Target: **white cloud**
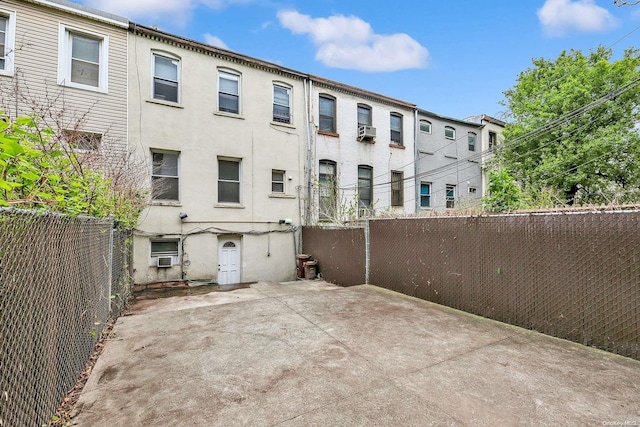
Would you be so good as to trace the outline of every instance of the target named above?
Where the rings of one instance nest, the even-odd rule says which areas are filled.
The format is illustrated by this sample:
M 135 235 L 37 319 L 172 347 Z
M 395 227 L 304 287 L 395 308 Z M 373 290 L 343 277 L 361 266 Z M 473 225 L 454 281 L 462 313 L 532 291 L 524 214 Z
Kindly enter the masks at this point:
M 227 45 L 218 37 L 210 34 L 206 32 L 203 36 L 205 43 L 215 47 L 223 48 L 228 50 L 229 49 Z
M 317 48 L 316 59 L 330 67 L 359 70 L 368 72 L 391 71 L 414 68 L 422 68 L 428 65 L 429 51 L 408 35 L 401 33 L 389 35 L 375 34 L 370 24 L 355 16 L 334 15 L 327 18 L 313 18 L 293 10 L 281 10 L 277 15 L 281 25 L 295 34 L 308 34 Z
M 614 16 L 606 9 L 595 4 L 595 0 L 546 0 L 542 8 L 537 11 L 538 17 L 543 26 L 544 32 L 550 36 L 561 36 L 571 31 L 586 32 L 603 32 L 617 26 L 618 22 Z

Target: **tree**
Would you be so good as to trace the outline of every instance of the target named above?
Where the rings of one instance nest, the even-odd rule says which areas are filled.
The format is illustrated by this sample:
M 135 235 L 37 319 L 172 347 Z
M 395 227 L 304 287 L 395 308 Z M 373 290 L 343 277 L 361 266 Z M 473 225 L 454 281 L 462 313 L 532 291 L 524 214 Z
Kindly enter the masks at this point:
M 520 189 L 513 178 L 506 169 L 491 170 L 488 175 L 489 183 L 487 190 L 487 195 L 483 197 L 483 205 L 485 209 L 491 212 L 504 212 L 518 209 L 521 207 L 522 197 Z
M 132 178 L 136 175 L 130 171 L 126 161 L 120 163 L 120 173 L 111 173 L 115 168 L 108 169 L 95 167 L 75 151 L 68 140 L 49 128 L 43 126 L 38 118 L 28 117 L 20 117 L 13 121 L 7 119 L 0 121 L 0 206 L 30 209 L 39 209 L 73 215 L 83 214 L 99 217 L 112 216 L 122 228 L 132 228 L 136 226 L 139 216 L 147 201 L 146 191 Z
M 504 92 L 509 121 L 503 131 L 506 142 L 498 152 L 494 162 L 494 167 L 508 169 L 521 187 L 535 192 L 546 188 L 561 195 L 565 204 L 612 203 L 635 202 L 640 200 L 640 139 L 637 126 L 640 121 L 640 50 L 628 49 L 620 59 L 612 62 L 612 50 L 601 46 L 587 55 L 577 50 L 562 52 L 556 60 L 534 59 L 533 66 L 520 74 L 514 87 Z

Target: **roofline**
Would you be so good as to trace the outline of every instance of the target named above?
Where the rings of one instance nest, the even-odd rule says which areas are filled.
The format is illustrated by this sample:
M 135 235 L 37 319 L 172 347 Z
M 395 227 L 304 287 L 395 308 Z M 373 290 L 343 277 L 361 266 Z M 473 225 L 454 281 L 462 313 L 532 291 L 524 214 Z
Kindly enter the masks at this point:
M 503 127 L 505 127 L 506 123 L 506 122 L 485 114 L 482 114 L 481 116 L 481 120 L 484 120 L 490 123 Z
M 421 114 L 437 118 L 444 120 L 453 122 L 478 128 L 484 127 L 484 124 L 475 122 L 465 121 L 467 120 L 458 119 L 441 115 L 430 111 L 418 108 L 418 114 Z
M 314 75 L 309 75 L 310 81 L 334 88 L 340 91 L 346 92 L 375 100 L 378 100 L 388 104 L 394 104 L 398 106 L 414 110 L 417 109 L 417 105 L 412 103 L 393 98 L 363 89 Z
M 123 17 L 75 3 L 65 0 L 24 0 L 24 1 L 63 11 L 108 24 L 125 29 L 129 27 L 129 20 Z
M 266 68 L 281 73 L 285 73 L 300 78 L 308 78 L 308 75 L 286 67 L 273 63 L 244 55 L 225 49 L 208 45 L 204 43 L 166 32 L 134 22 L 129 22 L 129 31 L 136 34 L 155 38 L 193 50 L 214 55 L 227 57 L 239 61 L 251 64 L 259 68 Z
M 186 48 L 247 63 L 256 67 L 290 75 L 301 79 L 305 79 L 346 92 L 358 95 L 372 99 L 410 109 L 417 109 L 416 105 L 411 103 L 389 97 L 335 81 L 305 73 L 270 62 L 262 60 L 225 49 L 211 46 L 201 42 L 173 34 L 134 22 L 129 22 L 129 29 L 132 33 L 155 38 L 182 46 Z

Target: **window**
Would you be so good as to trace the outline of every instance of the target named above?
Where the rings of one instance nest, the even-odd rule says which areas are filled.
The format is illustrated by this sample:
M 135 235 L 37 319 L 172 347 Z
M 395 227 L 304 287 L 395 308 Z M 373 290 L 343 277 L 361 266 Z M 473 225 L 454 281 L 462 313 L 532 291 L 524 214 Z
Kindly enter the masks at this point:
M 336 99 L 327 95 L 319 95 L 319 130 L 327 132 L 336 133 L 336 123 L 335 119 L 336 113 Z
M 240 75 L 229 71 L 219 70 L 218 73 L 218 111 L 235 114 L 240 114 Z
M 13 75 L 13 67 L 15 31 L 15 12 L 6 12 L 0 10 L 0 75 Z
M 419 125 L 419 130 L 422 132 L 427 133 L 431 133 L 431 122 L 430 122 L 426 120 L 420 120 Z
M 489 145 L 488 149 L 492 149 L 496 146 L 497 142 L 497 135 L 495 132 L 491 132 L 491 130 L 488 135 L 489 137 L 488 145 Z
M 362 104 L 358 104 L 357 108 L 357 112 L 358 128 L 362 126 L 371 126 L 372 122 L 371 113 L 371 107 L 367 105 Z
M 178 256 L 178 250 L 179 240 L 151 240 L 151 257 L 164 256 Z
M 427 183 L 421 182 L 420 187 L 420 207 L 430 207 L 431 183 Z
M 177 103 L 179 102 L 179 94 L 180 60 L 176 57 L 170 56 L 166 54 L 153 53 L 153 98 L 160 100 Z
M 284 183 L 285 185 L 285 171 L 281 170 L 272 170 L 272 193 L 285 193 Z
M 403 145 L 402 124 L 403 120 L 401 115 L 395 113 L 391 113 L 390 119 L 390 123 L 391 133 L 390 138 L 392 143 L 398 145 Z
M 371 208 L 372 202 L 373 190 L 372 179 L 373 181 L 372 168 L 369 166 L 360 165 L 358 168 L 358 190 L 359 206 L 359 210 L 361 214 Z
M 154 200 L 168 200 L 179 201 L 179 186 L 178 163 L 179 153 L 159 151 L 152 151 L 152 196 Z
M 273 121 L 281 123 L 291 123 L 291 88 L 276 84 L 273 85 Z
M 108 36 L 88 32 L 60 25 L 60 35 L 58 81 L 60 85 L 107 92 L 107 74 Z
M 455 185 L 446 185 L 446 208 L 454 208 L 455 202 Z
M 468 187 L 468 193 L 471 194 L 476 194 L 477 192 L 477 188 L 475 187 Z
M 455 139 L 455 130 L 453 127 L 447 126 L 445 128 L 445 137 L 449 139 Z
M 470 132 L 468 134 L 468 150 L 471 151 L 475 151 L 476 143 L 476 133 Z
M 326 219 L 334 215 L 336 211 L 337 195 L 336 163 L 329 160 L 320 160 L 319 165 L 319 211 L 321 219 Z
M 72 148 L 80 150 L 89 151 L 95 151 L 99 150 L 101 143 L 102 139 L 102 135 L 98 133 L 85 132 L 73 130 L 63 130 L 63 138 Z
M 218 202 L 223 203 L 240 203 L 240 161 L 232 159 L 218 159 L 218 171 L 219 175 L 218 182 Z
M 391 171 L 391 206 L 404 206 L 404 173 L 400 171 Z

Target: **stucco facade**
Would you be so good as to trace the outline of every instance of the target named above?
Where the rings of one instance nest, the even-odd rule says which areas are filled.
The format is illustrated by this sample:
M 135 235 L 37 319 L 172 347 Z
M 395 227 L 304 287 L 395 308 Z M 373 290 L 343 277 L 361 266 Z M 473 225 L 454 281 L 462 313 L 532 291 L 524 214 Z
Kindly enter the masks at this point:
M 303 76 L 290 70 L 133 24 L 130 36 L 130 143 L 148 164 L 149 187 L 154 193 L 154 200 L 142 215 L 134 240 L 135 282 L 140 283 L 183 279 L 224 283 L 247 282 L 262 280 L 292 280 L 295 276 L 295 229 L 300 223 L 302 205 L 299 194 L 304 182 L 305 90 Z
M 310 112 L 311 142 L 310 149 L 314 160 L 310 166 L 312 173 L 310 189 L 312 204 L 309 221 L 330 220 L 336 207 L 338 219 L 343 220 L 347 217 L 388 214 L 408 214 L 414 212 L 415 181 L 413 177 L 415 105 L 349 86 L 316 77 L 311 77 L 311 107 Z M 323 203 L 321 197 L 335 191 L 336 203 Z M 368 119 L 369 121 L 365 135 L 361 124 Z M 334 176 L 329 184 L 326 178 L 330 175 Z M 370 190 L 364 189 L 370 181 Z
M 127 49 L 128 19 L 61 0 L 1 0 L 0 5 L 0 18 L 3 22 L 5 41 L 5 56 L 0 62 L 0 110 L 11 117 L 34 113 L 45 120 L 46 124 L 55 131 L 78 131 L 90 133 L 100 138 L 99 151 L 112 153 L 114 148 L 127 149 Z M 84 57 L 72 58 L 71 51 L 76 44 L 82 44 Z
M 432 210 L 440 211 L 453 208 L 475 207 L 479 204 L 482 196 L 482 124 L 449 118 L 424 110 L 418 109 L 416 173 L 416 207 L 419 211 Z
M 487 115 L 472 116 L 465 119 L 467 121 L 478 123 L 483 125 L 482 130 L 482 151 L 484 154 L 482 160 L 484 164 L 491 159 L 495 150 L 503 141 L 503 131 L 506 123 L 503 121 Z M 482 177 L 482 195 L 486 194 L 487 191 L 488 179 L 486 170 L 483 170 Z

